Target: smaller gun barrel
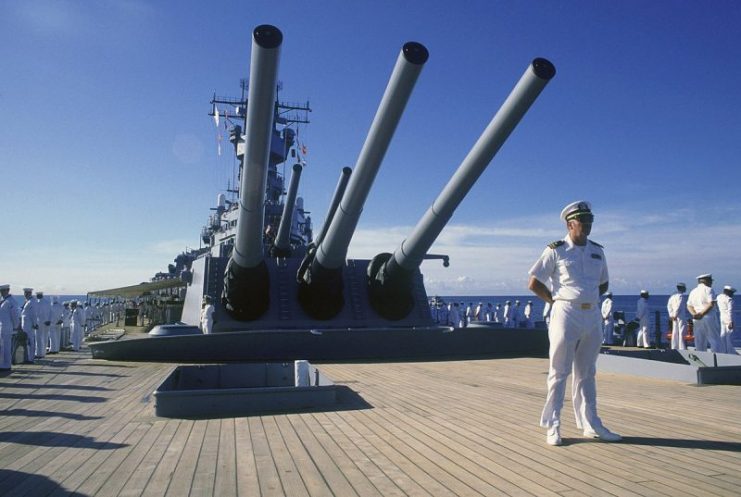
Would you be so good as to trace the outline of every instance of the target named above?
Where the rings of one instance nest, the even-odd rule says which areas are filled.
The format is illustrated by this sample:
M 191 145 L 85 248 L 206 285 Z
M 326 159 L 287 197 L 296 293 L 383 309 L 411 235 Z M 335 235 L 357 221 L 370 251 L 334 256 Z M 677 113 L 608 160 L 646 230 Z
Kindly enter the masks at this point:
M 330 204 L 325 221 L 319 234 L 315 240 L 313 245 L 318 246 L 324 238 L 331 222 L 335 214 L 346 188 L 353 169 L 347 167 L 343 167 Z
M 292 170 L 292 174 L 288 190 L 285 201 L 284 207 L 275 242 L 275 250 L 273 255 L 278 256 L 286 256 L 290 255 L 290 241 L 289 239 L 290 231 L 293 221 L 293 216 L 301 173 L 303 168 L 300 164 L 294 164 Z

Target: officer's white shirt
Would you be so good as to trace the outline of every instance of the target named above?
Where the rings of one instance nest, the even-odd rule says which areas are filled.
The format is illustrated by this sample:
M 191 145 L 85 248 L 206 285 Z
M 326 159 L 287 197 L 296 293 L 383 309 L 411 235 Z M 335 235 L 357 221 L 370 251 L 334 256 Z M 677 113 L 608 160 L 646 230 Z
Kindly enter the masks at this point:
M 613 318 L 612 311 L 613 303 L 612 299 L 608 297 L 603 302 L 601 308 L 601 313 L 603 320 L 611 321 L 615 320 Z
M 732 322 L 733 303 L 733 299 L 724 293 L 717 296 L 717 300 L 718 310 L 720 314 L 720 320 L 724 323 L 728 323 Z
M 588 240 L 585 246 L 576 246 L 567 234 L 562 244 L 554 243 L 546 247 L 541 256 L 531 268 L 528 273 L 546 286 L 551 279 L 553 299 L 578 303 L 588 303 L 596 305 L 599 301 L 599 286 L 608 282 L 609 278 L 605 255 L 601 246 L 592 241 Z
M 57 325 L 58 321 L 62 320 L 63 312 L 64 309 L 61 303 L 57 302 L 51 304 L 50 315 L 50 319 L 52 327 L 53 326 Z
M 19 325 L 20 319 L 14 298 L 10 294 L 4 299 L 0 296 L 0 331 L 3 334 L 12 334 Z
M 25 331 L 29 331 L 32 327 L 36 325 L 37 321 L 37 316 L 36 307 L 37 303 L 35 298 L 32 297 L 25 302 L 21 310 L 21 324 Z
M 716 301 L 716 295 L 713 288 L 701 283 L 690 292 L 687 301 L 687 306 L 692 306 L 696 312 L 700 312 L 705 309 L 710 302 Z M 710 317 L 717 316 L 717 308 L 713 307 L 704 317 Z
M 50 316 L 51 312 L 51 305 L 50 301 L 45 298 L 37 298 L 36 301 L 37 323 L 40 326 L 46 322 L 51 320 Z
M 672 295 L 671 295 L 667 303 L 667 311 L 671 319 L 678 318 L 684 321 L 688 320 L 688 313 L 686 308 L 686 304 L 687 296 L 683 293 L 678 292 Z

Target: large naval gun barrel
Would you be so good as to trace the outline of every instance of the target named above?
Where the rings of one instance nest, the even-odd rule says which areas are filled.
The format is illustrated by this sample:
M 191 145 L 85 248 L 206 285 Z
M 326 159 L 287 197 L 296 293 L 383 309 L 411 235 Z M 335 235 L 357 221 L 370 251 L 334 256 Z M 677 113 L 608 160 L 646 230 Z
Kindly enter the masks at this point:
M 316 319 L 330 319 L 338 313 L 344 304 L 342 278 L 342 271 L 348 248 L 368 194 L 415 83 L 428 56 L 428 50 L 418 42 L 408 42 L 402 48 L 347 187 L 339 206 L 329 225 L 326 235 L 317 248 L 312 261 L 300 278 L 299 287 L 299 301 L 306 312 Z
M 377 312 L 388 319 L 401 319 L 409 313 L 413 305 L 412 286 L 412 277 L 422 263 L 425 255 L 449 220 L 457 207 L 482 173 L 556 71 L 552 63 L 542 58 L 535 58 L 508 97 L 439 195 L 418 223 L 409 237 L 391 254 L 386 253 L 377 255 L 368 266 L 368 287 L 371 304 Z
M 247 113 L 245 119 L 245 151 L 242 161 L 239 204 L 240 208 L 233 251 L 225 272 L 222 300 L 226 308 L 235 319 L 246 320 L 255 319 L 264 313 L 269 303 L 269 280 L 263 252 L 264 201 L 266 188 L 269 154 L 272 134 L 276 93 L 277 72 L 282 34 L 280 30 L 270 25 L 259 25 L 253 32 Z
M 293 221 L 293 216 L 301 173 L 303 168 L 299 163 L 293 165 L 291 178 L 289 188 L 286 197 L 277 235 L 273 246 L 271 250 L 271 256 L 276 257 L 287 257 L 291 255 L 290 232 Z

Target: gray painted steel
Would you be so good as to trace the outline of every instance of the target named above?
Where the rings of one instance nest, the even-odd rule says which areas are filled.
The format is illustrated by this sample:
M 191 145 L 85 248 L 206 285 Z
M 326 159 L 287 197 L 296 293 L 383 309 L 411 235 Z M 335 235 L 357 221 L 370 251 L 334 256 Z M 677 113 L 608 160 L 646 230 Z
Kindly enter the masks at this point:
M 124 361 L 193 362 L 236 361 L 292 361 L 299 359 L 314 361 L 352 361 L 356 360 L 389 362 L 413 360 L 450 360 L 466 358 L 484 358 L 518 356 L 548 357 L 548 339 L 545 330 L 521 329 L 503 329 L 495 330 L 480 328 L 455 329 L 438 327 L 405 327 L 398 328 L 336 329 L 257 330 L 194 336 L 155 337 L 89 344 L 93 358 Z
M 213 418 L 236 417 L 269 412 L 294 412 L 334 406 L 337 402 L 336 387 L 330 380 L 322 375 L 315 366 L 310 366 L 310 385 L 300 387 L 295 386 L 292 363 L 271 363 L 267 364 L 233 364 L 177 367 L 154 392 L 156 416 L 182 418 Z

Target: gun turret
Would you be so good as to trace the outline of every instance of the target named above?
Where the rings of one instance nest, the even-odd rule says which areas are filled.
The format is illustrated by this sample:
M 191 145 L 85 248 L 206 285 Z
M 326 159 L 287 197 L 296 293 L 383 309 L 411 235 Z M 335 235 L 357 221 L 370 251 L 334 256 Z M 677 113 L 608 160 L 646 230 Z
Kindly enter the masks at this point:
M 317 319 L 330 319 L 339 312 L 344 304 L 342 278 L 342 268 L 345 262 L 348 247 L 356 227 L 366 199 L 373 182 L 418 76 L 428 57 L 428 50 L 417 42 L 408 42 L 403 46 L 368 134 L 345 192 L 324 238 L 318 246 L 310 264 L 301 264 L 308 269 L 301 275 L 298 296 L 303 309 L 311 316 Z
M 247 112 L 245 119 L 245 152 L 242 158 L 242 167 L 239 204 L 240 209 L 234 247 L 225 273 L 222 300 L 226 308 L 237 320 L 254 320 L 264 313 L 269 303 L 269 280 L 263 252 L 264 201 L 266 188 L 267 174 L 275 108 L 277 72 L 282 34 L 275 26 L 261 25 L 254 29 L 251 53 L 250 81 Z
M 278 230 L 274 245 L 271 249 L 271 256 L 276 257 L 287 257 L 291 255 L 290 232 L 293 220 L 293 216 L 302 168 L 301 164 L 294 164 L 290 183 L 284 204 L 284 208 Z
M 388 319 L 398 320 L 409 314 L 413 305 L 412 288 L 412 277 L 419 267 L 425 255 L 449 220 L 455 210 L 548 82 L 555 74 L 555 68 L 547 59 L 537 58 L 532 62 L 506 100 L 437 198 L 418 223 L 412 233 L 392 254 L 384 253 L 377 255 L 368 266 L 368 287 L 371 304 L 377 312 Z

